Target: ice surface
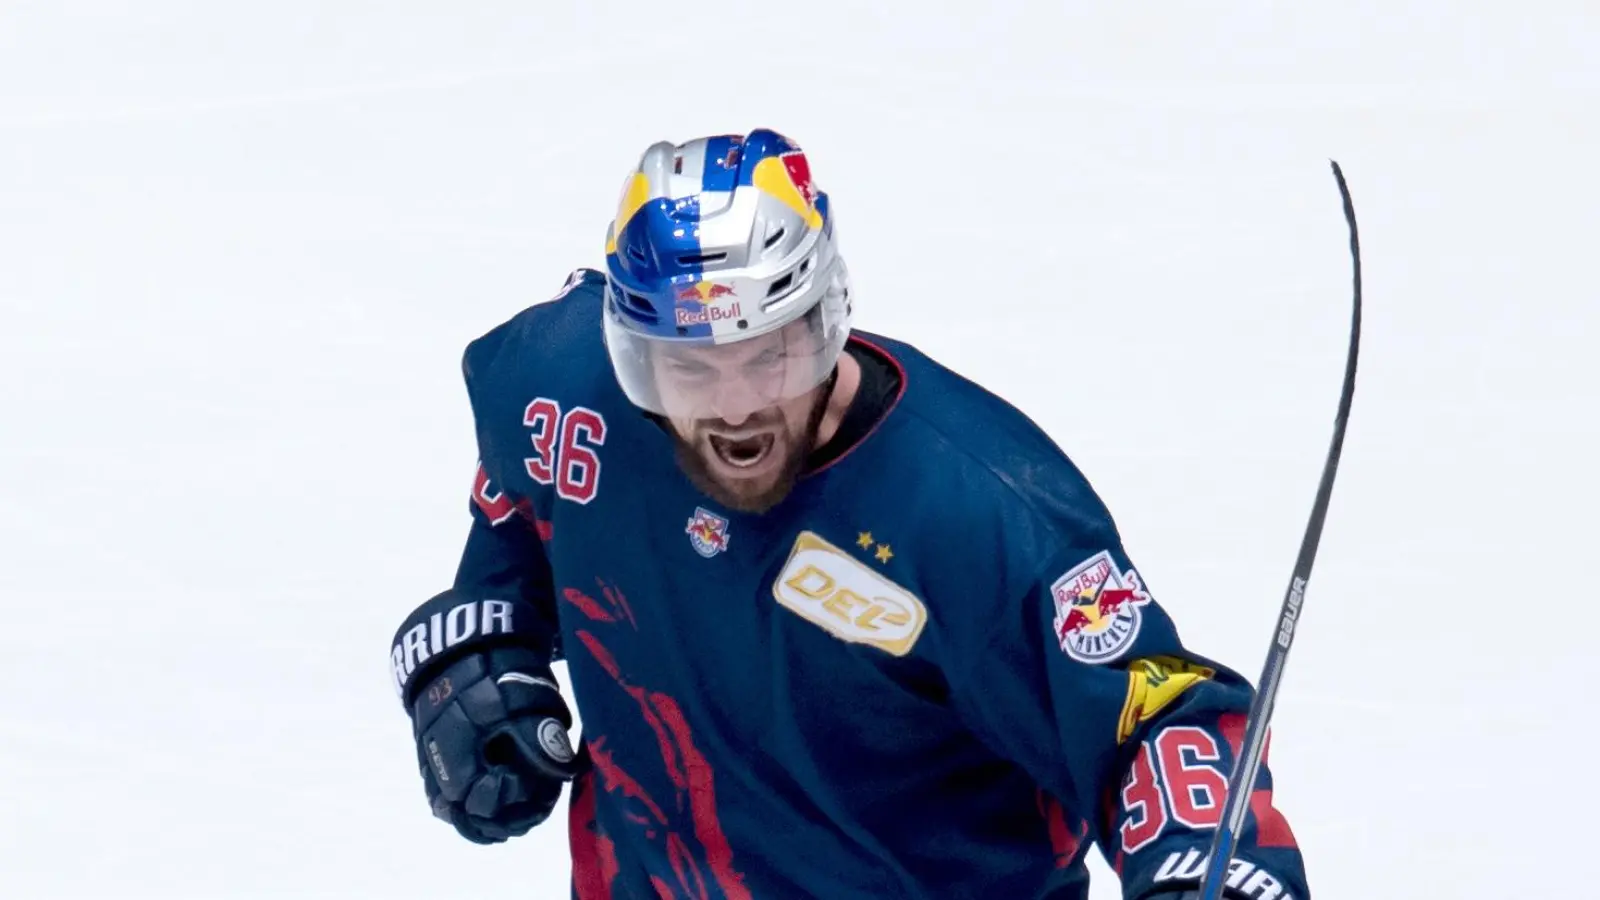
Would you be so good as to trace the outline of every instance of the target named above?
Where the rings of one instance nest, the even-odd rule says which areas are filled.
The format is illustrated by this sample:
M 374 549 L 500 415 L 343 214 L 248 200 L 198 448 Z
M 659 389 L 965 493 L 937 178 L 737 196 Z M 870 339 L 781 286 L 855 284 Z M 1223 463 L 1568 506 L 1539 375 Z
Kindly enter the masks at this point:
M 556 823 L 502 848 L 473 847 L 428 815 L 384 659 L 398 617 L 449 579 L 460 543 L 474 452 L 457 363 L 465 342 L 595 263 L 623 174 L 650 141 L 770 125 L 799 139 L 835 203 L 865 328 L 908 338 L 1025 408 L 1068 448 L 1114 509 L 1133 557 L 1194 648 L 1257 674 L 1308 511 L 1334 414 L 1348 311 L 1348 257 L 1329 156 L 1347 169 L 1364 231 L 1369 305 L 1362 374 L 1340 480 L 1277 717 L 1273 767 L 1320 898 L 1552 896 L 1592 854 L 1593 596 L 1600 312 L 1593 262 L 1600 225 L 1600 26 L 1589 4 L 1452 2 L 956 5 L 587 3 L 152 3 L 9 3 L 0 8 L 0 635 L 0 897 L 565 897 L 564 827 Z

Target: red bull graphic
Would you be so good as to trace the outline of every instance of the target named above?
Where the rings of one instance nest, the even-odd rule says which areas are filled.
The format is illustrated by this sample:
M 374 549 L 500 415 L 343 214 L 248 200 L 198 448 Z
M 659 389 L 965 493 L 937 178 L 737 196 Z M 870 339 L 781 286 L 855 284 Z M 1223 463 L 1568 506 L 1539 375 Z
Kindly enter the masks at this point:
M 817 191 L 811 177 L 806 157 L 800 151 L 792 151 L 777 157 L 768 157 L 757 163 L 753 170 L 751 183 L 764 193 L 783 203 L 805 220 L 809 228 L 820 229 L 824 224 L 822 215 L 815 205 Z
M 688 521 L 686 532 L 695 551 L 705 558 L 711 558 L 727 549 L 729 538 L 727 530 L 729 521 L 701 507 L 697 507 L 693 518 Z
M 736 296 L 735 290 L 731 287 L 726 285 L 703 281 L 679 287 L 676 292 L 676 299 L 681 304 L 691 304 L 704 306 L 724 298 L 731 298 Z
M 815 206 L 817 192 L 810 172 L 808 160 L 803 152 L 798 149 L 781 154 L 781 158 L 793 184 L 799 191 L 808 205 Z
M 1053 629 L 1063 651 L 1070 657 L 1079 661 L 1094 664 L 1111 662 L 1133 645 L 1142 624 L 1140 607 L 1152 601 L 1133 569 L 1119 573 L 1109 551 L 1102 551 L 1073 568 L 1051 586 L 1056 612 Z
M 675 324 L 680 327 L 703 325 L 726 321 L 735 321 L 744 317 L 735 289 L 727 285 L 702 281 L 692 284 L 680 286 L 675 293 L 677 304 L 675 312 Z
M 702 325 L 725 321 L 733 321 L 742 318 L 740 304 L 736 302 L 727 307 L 713 306 L 706 306 L 697 310 L 680 308 L 676 310 L 675 317 L 676 325 L 682 326 Z

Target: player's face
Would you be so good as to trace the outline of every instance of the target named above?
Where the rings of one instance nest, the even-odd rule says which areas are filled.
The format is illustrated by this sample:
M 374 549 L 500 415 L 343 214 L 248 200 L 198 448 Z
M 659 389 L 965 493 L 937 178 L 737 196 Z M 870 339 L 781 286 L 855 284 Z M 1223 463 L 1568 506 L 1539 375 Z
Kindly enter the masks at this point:
M 811 386 L 815 379 L 813 333 L 801 322 L 770 335 L 720 346 L 688 346 L 663 349 L 654 359 L 656 385 L 676 439 L 680 464 L 697 487 L 721 504 L 739 511 L 762 512 L 784 499 L 803 470 L 806 457 L 813 448 L 827 397 L 825 388 Z

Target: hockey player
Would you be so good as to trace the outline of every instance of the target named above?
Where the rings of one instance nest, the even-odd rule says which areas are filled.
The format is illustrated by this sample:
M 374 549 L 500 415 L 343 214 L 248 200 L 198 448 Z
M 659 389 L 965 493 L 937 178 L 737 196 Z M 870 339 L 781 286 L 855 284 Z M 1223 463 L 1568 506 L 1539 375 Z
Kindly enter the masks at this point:
M 1195 890 L 1242 732 L 1251 689 L 1236 673 L 1190 653 L 1124 550 L 1110 514 L 1070 460 L 1023 414 L 900 341 L 851 331 L 852 294 L 827 194 L 818 190 L 801 149 L 772 130 L 652 145 L 628 179 L 606 241 L 606 271 L 576 271 L 553 301 L 531 306 L 469 345 L 463 363 L 480 453 L 469 534 L 453 587 L 422 604 L 399 627 L 390 657 L 433 811 L 470 840 L 489 844 L 523 834 L 548 817 L 568 780 L 574 898 L 1042 898 L 1080 900 L 1087 895 L 1086 852 L 1096 844 L 1121 877 L 1126 898 L 1174 900 Z M 1280 900 L 1309 897 L 1298 848 L 1262 777 L 1229 874 L 1229 898 Z M 573 720 L 550 667 L 565 658 L 584 735 L 576 753 L 567 740 Z

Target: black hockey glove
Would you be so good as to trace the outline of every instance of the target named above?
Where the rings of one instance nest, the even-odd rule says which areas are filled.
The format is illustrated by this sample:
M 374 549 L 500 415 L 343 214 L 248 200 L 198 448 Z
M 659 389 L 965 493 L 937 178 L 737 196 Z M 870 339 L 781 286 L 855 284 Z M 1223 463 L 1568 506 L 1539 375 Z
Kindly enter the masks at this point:
M 547 818 L 558 801 L 564 783 L 576 775 L 574 754 L 567 735 L 573 719 L 548 666 L 532 651 L 516 647 L 500 647 L 458 658 L 417 692 L 411 708 L 419 762 L 427 795 L 435 815 L 451 823 L 463 837 L 481 844 L 495 844 L 526 833 Z

